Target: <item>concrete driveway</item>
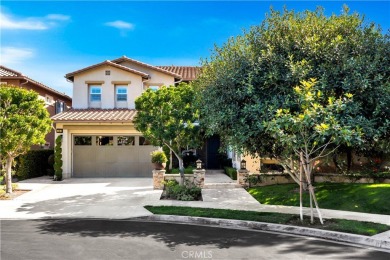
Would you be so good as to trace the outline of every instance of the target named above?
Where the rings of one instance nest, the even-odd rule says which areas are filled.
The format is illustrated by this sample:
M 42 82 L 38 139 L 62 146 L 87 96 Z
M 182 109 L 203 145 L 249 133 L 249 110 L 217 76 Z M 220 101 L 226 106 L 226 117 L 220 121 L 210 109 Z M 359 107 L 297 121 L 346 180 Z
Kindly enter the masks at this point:
M 154 204 L 159 200 L 162 191 L 152 189 L 152 178 L 75 178 L 69 179 L 59 182 L 54 182 L 48 177 L 41 177 L 23 181 L 18 183 L 20 189 L 27 189 L 31 191 L 20 196 L 11 201 L 0 201 L 0 218 L 4 219 L 23 218 L 30 218 L 28 219 L 57 217 L 66 218 L 99 218 L 120 219 L 151 215 L 151 213 L 143 208 L 144 205 Z

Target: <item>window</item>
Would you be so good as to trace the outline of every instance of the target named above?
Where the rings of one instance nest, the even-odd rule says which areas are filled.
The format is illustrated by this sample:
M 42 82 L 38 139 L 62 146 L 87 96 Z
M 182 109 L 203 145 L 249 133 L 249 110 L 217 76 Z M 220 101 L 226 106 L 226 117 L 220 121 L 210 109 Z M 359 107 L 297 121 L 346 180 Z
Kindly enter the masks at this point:
M 105 75 L 110 75 L 110 70 L 106 70 L 105 73 Z
M 55 113 L 57 114 L 63 112 L 65 109 L 65 102 L 58 100 L 55 103 Z
M 100 102 L 101 100 L 101 86 L 90 86 L 90 102 Z
M 92 137 L 90 136 L 75 136 L 74 139 L 74 145 L 92 145 Z
M 99 146 L 113 146 L 113 136 L 97 136 L 96 139 L 96 145 Z
M 53 97 L 48 95 L 45 96 L 45 101 L 47 105 L 52 105 L 53 101 Z
M 117 139 L 117 145 L 120 146 L 130 146 L 130 145 L 134 146 L 135 142 L 135 137 L 133 136 L 118 136 Z
M 150 89 L 154 91 L 157 91 L 160 87 L 161 86 L 154 85 L 153 86 L 149 86 L 149 90 Z
M 125 86 L 117 86 L 116 89 L 116 101 L 127 101 L 127 87 Z
M 146 137 L 140 136 L 139 139 L 139 145 L 142 146 L 151 145 L 150 141 L 145 138 Z

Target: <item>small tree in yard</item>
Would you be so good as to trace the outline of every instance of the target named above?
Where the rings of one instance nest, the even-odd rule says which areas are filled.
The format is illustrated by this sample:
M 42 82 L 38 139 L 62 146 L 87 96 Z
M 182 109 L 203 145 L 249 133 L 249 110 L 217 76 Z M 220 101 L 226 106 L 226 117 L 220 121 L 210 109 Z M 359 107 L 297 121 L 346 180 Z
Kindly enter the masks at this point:
M 44 101 L 38 99 L 38 94 L 34 92 L 19 88 L 18 86 L 6 85 L 0 87 L 0 143 L 1 155 L 6 161 L 6 193 L 12 193 L 12 182 L 11 169 L 13 161 L 16 157 L 27 152 L 32 145 L 45 143 L 45 135 L 50 132 L 51 126 L 51 121 L 48 113 L 44 105 Z
M 172 86 L 168 87 L 163 86 L 157 91 L 150 89 L 146 91 L 135 101 L 137 112 L 137 116 L 134 122 L 137 130 L 143 133 L 146 138 L 150 140 L 153 145 L 158 146 L 167 146 L 170 150 L 177 158 L 179 162 L 179 166 L 182 179 L 184 178 L 184 167 L 181 149 L 188 146 L 196 148 L 199 144 L 199 128 L 194 123 L 199 119 L 198 112 L 193 105 L 195 97 L 194 89 L 190 84 L 182 83 L 176 87 Z
M 296 98 L 289 101 L 290 105 L 290 109 L 278 109 L 274 118 L 270 121 L 264 123 L 267 132 L 277 140 L 282 150 L 281 154 L 282 162 L 288 160 L 292 154 L 299 158 L 300 166 L 299 180 L 300 188 L 300 198 L 301 220 L 303 220 L 302 207 L 302 183 L 304 178 L 307 182 L 310 196 L 311 220 L 313 223 L 313 213 L 312 200 L 317 210 L 321 223 L 323 223 L 321 215 L 316 198 L 311 179 L 312 170 L 316 161 L 320 158 L 329 155 L 342 144 L 350 145 L 361 142 L 361 129 L 353 123 L 347 124 L 355 119 L 347 116 L 353 107 L 348 105 L 352 102 L 352 94 L 345 94 L 345 98 L 325 97 L 320 90 L 315 88 L 316 80 L 312 79 L 308 81 L 302 81 L 300 86 L 294 88 Z M 290 168 L 285 165 L 286 170 Z

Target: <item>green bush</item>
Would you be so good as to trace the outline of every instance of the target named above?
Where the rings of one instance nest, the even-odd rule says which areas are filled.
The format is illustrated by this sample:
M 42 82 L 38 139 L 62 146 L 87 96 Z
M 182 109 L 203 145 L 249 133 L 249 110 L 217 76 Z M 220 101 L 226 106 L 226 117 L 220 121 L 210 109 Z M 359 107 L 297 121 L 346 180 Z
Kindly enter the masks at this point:
M 54 156 L 54 166 L 55 176 L 55 180 L 60 181 L 62 180 L 62 174 L 63 172 L 62 167 L 63 163 L 62 158 L 62 135 L 59 135 L 56 139 L 55 151 Z
M 169 180 L 164 183 L 165 187 L 165 194 L 167 198 L 180 200 L 185 201 L 191 201 L 196 200 L 201 197 L 201 190 L 199 187 L 191 186 L 179 185 L 179 183 L 175 180 Z
M 17 163 L 16 168 L 16 175 L 19 180 L 22 180 L 37 177 L 43 176 L 47 174 L 47 170 L 51 167 L 48 163 L 49 156 L 53 154 L 53 150 L 30 150 L 25 154 L 20 156 L 16 159 Z
M 168 159 L 167 158 L 164 152 L 163 151 L 159 151 L 155 150 L 157 151 L 153 151 L 151 155 L 152 156 L 151 158 L 151 162 L 154 163 L 158 163 L 163 164 L 161 163 L 166 163 Z
M 229 167 L 224 167 L 224 171 L 226 175 L 227 175 L 233 180 L 237 180 L 237 170 L 235 168 Z
M 184 169 L 184 174 L 192 174 L 194 169 L 192 166 L 190 166 Z M 174 169 L 171 169 L 169 173 L 166 174 L 179 174 L 180 172 L 181 171 L 177 168 L 172 168 Z

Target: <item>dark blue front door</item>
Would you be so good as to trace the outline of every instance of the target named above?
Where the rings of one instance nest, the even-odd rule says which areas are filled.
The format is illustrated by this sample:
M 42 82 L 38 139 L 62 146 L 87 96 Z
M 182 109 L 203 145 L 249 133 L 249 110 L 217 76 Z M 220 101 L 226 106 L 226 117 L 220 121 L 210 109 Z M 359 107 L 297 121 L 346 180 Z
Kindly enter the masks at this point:
M 207 141 L 207 168 L 210 169 L 218 169 L 220 168 L 220 164 L 218 156 L 219 152 L 220 144 L 220 140 L 219 136 L 211 136 Z

